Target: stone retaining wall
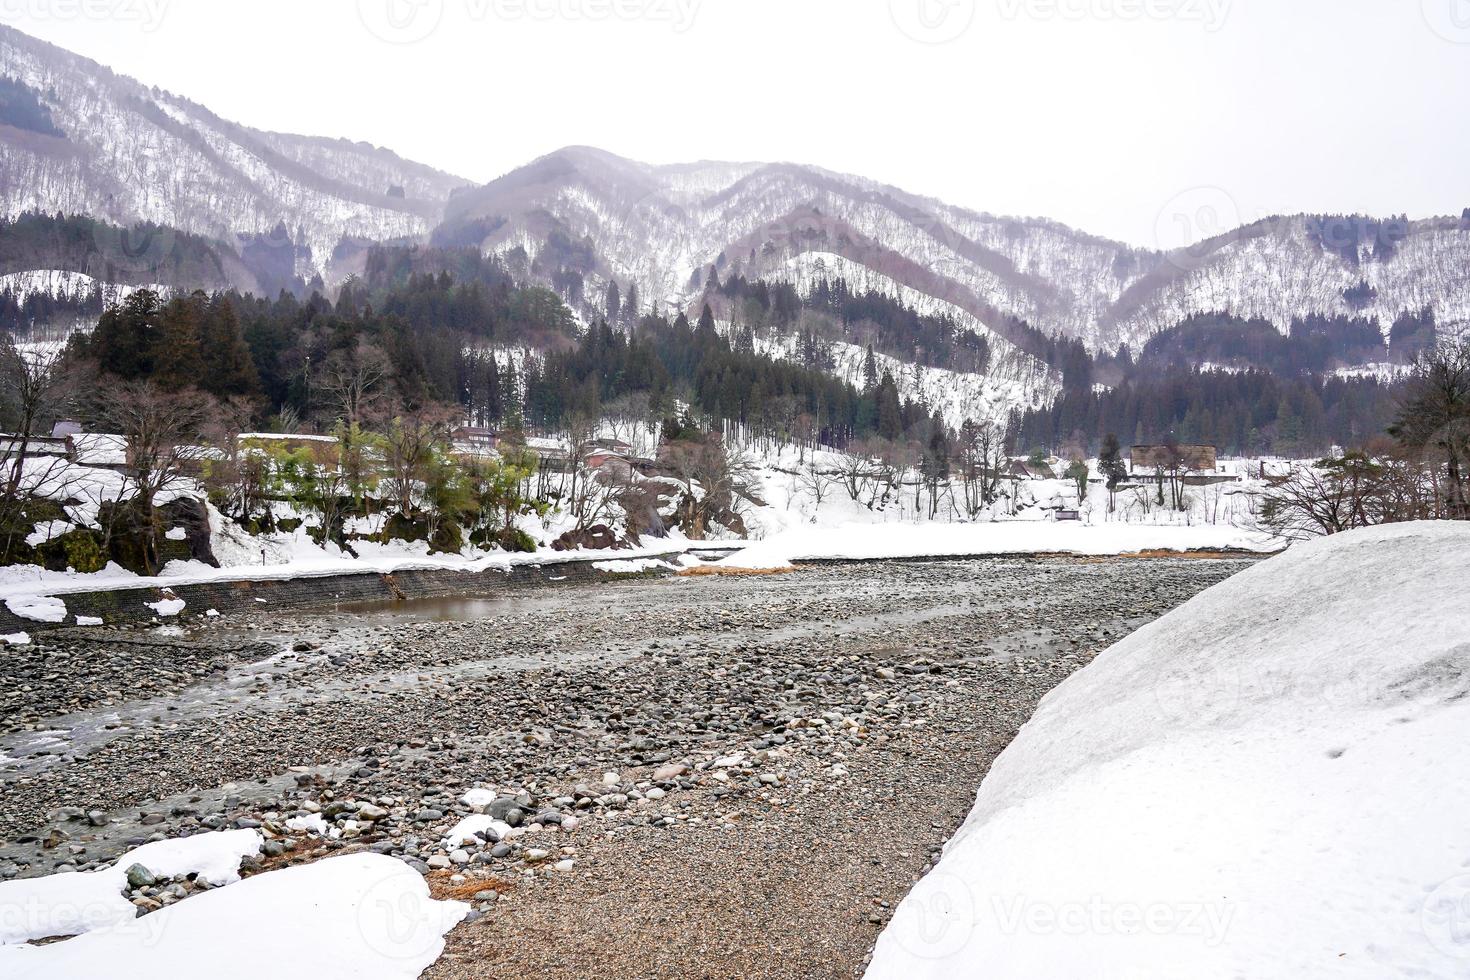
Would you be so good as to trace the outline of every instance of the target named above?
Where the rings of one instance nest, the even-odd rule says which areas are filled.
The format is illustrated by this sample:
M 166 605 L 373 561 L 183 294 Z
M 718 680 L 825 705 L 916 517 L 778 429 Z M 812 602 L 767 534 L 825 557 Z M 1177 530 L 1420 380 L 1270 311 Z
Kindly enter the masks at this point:
M 40 623 L 17 616 L 0 603 L 0 634 L 37 631 L 76 624 L 77 616 L 99 618 L 109 625 L 185 620 L 201 617 L 213 610 L 222 615 L 266 612 L 270 610 L 309 610 L 347 603 L 465 595 L 490 595 L 518 589 L 621 579 L 631 576 L 600 571 L 593 567 L 598 562 L 619 560 L 615 552 L 604 558 L 571 560 L 538 565 L 518 565 L 509 570 L 467 572 L 450 569 L 405 571 L 393 573 L 370 572 L 275 580 L 234 580 L 156 588 L 120 589 L 59 595 L 70 614 L 64 624 Z M 184 610 L 176 617 L 160 617 L 149 604 L 172 598 L 185 601 Z M 655 556 L 671 560 L 673 555 Z

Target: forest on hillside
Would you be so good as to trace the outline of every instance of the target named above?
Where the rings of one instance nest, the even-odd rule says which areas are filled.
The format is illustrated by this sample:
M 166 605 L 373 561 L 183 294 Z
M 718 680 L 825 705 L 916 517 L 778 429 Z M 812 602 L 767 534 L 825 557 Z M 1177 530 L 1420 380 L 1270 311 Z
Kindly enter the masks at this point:
M 0 319 L 12 331 L 61 313 L 98 317 L 96 330 L 73 341 L 75 355 L 122 379 L 147 379 L 245 403 L 258 426 L 327 431 L 341 415 L 344 390 L 369 414 L 433 404 L 457 406 L 475 424 L 550 433 L 613 408 L 654 424 L 686 405 L 710 426 L 731 422 L 772 438 L 845 446 L 871 438 L 927 444 L 946 423 L 877 368 L 875 354 L 959 372 L 984 373 L 994 361 L 989 339 L 943 315 L 923 314 L 895 299 L 836 277 L 798 285 L 708 273 L 702 316 L 648 308 L 633 289 L 606 283 L 602 316 L 583 327 L 557 291 L 525 283 L 513 263 L 470 248 L 377 246 L 367 250 L 362 275 L 348 278 L 335 299 L 283 289 L 270 298 L 229 290 L 163 297 L 145 290 L 104 311 L 99 294 L 67 298 L 0 292 Z M 1137 442 L 1208 442 L 1230 453 L 1306 456 L 1360 443 L 1383 431 L 1393 410 L 1393 386 L 1375 377 L 1338 377 L 1333 368 L 1363 361 L 1405 365 L 1435 341 L 1434 312 L 1429 309 L 1399 317 L 1384 340 L 1374 319 L 1303 317 L 1284 334 L 1267 323 L 1218 314 L 1194 317 L 1155 337 L 1142 351 L 1093 356 L 1078 342 L 1046 336 L 1020 322 L 1007 328 L 1061 380 L 1061 394 L 1052 404 L 1001 420 L 1014 452 L 1080 443 L 1094 453 L 1108 433 Z M 97 229 L 83 220 L 28 217 L 13 222 L 10 229 L 59 256 L 91 255 Z M 866 349 L 861 376 L 848 383 L 832 377 L 831 345 L 839 341 Z M 174 241 L 174 252 L 211 266 L 217 253 Z M 795 347 L 778 356 L 756 340 L 794 335 Z

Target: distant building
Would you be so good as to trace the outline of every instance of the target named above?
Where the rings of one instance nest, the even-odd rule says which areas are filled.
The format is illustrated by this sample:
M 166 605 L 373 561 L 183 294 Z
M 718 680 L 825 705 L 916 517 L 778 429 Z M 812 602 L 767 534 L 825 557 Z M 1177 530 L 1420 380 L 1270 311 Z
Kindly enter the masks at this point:
M 1002 471 L 1002 477 L 1006 479 L 1019 480 L 1052 480 L 1057 479 L 1056 473 L 1049 460 L 1038 464 L 1032 463 L 1029 458 L 1017 457 L 1008 460 Z
M 584 461 L 587 468 L 591 470 L 613 469 L 624 470 L 631 468 L 631 462 L 626 454 L 606 449 L 594 449 L 585 456 Z
M 1217 468 L 1217 450 L 1215 446 L 1197 445 L 1179 445 L 1171 447 L 1162 445 L 1140 445 L 1132 447 L 1130 454 L 1130 472 L 1134 475 L 1154 475 L 1161 471 L 1166 473 L 1176 469 L 1182 472 L 1197 473 L 1214 472 Z
M 566 442 L 560 439 L 540 437 L 528 437 L 525 441 L 525 448 L 537 456 L 543 470 L 557 472 L 569 472 L 573 469 L 571 449 Z
M 80 465 L 108 469 L 120 472 L 125 471 L 129 464 L 128 440 L 122 435 L 98 433 L 79 433 L 66 437 L 71 461 Z
M 330 446 L 334 447 L 340 442 L 336 436 L 289 433 L 245 433 L 238 436 L 237 443 L 241 448 L 265 449 L 272 447 L 280 447 L 292 453 L 308 446 L 315 448 Z
M 619 455 L 627 456 L 632 454 L 632 446 L 628 443 L 619 439 L 605 438 L 599 438 L 586 443 L 584 448 L 590 453 L 600 450 Z
M 25 458 L 69 458 L 69 447 L 67 439 L 34 435 L 26 438 L 18 434 L 0 433 L 0 459 L 12 460 L 21 450 L 21 443 L 25 442 Z
M 455 430 L 452 435 L 452 439 L 457 447 L 463 447 L 467 451 L 477 451 L 482 453 L 498 450 L 500 445 L 500 435 L 497 429 L 475 426 L 464 426 Z

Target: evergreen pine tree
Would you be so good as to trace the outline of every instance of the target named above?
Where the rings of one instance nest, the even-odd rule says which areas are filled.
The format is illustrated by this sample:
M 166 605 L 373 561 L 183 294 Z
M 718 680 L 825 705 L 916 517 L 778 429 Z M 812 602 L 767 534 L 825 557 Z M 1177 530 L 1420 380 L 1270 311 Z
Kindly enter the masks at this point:
M 1117 488 L 1128 475 L 1127 466 L 1122 457 L 1121 447 L 1117 436 L 1109 432 L 1103 440 L 1099 460 L 1099 468 L 1106 481 L 1106 485 L 1109 492 L 1109 512 L 1115 510 L 1115 500 Z
M 203 389 L 220 397 L 241 396 L 256 396 L 259 392 L 259 378 L 232 303 L 226 297 L 216 297 L 203 312 L 204 318 L 200 333 L 200 350 L 203 361 L 204 371 L 200 384 Z
M 896 385 L 889 371 L 885 370 L 877 390 L 877 424 L 878 434 L 883 440 L 896 441 L 902 436 L 904 429 L 901 406 Z
M 150 290 L 137 290 L 120 304 L 105 311 L 91 337 L 88 349 L 92 357 L 103 370 L 125 379 L 134 379 L 150 375 L 153 370 L 154 335 L 160 324 L 161 304 L 158 294 Z
M 629 283 L 623 307 L 623 318 L 629 326 L 635 326 L 640 315 L 639 304 L 639 296 L 636 283 Z
M 200 386 L 205 374 L 205 368 L 200 341 L 205 302 L 202 294 L 196 294 L 187 298 L 174 298 L 162 311 L 159 328 L 153 333 L 152 358 L 153 370 L 151 378 L 166 390 L 177 391 Z
M 619 289 L 615 281 L 609 280 L 605 297 L 605 317 L 608 323 L 617 323 L 622 310 Z

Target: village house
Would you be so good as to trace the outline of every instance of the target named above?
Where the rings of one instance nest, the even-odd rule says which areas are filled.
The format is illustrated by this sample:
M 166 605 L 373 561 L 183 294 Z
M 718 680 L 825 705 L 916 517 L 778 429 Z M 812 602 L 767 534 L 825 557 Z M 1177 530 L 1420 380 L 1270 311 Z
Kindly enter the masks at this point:
M 67 440 L 63 438 L 36 436 L 24 437 L 19 434 L 0 433 L 0 459 L 13 460 L 16 455 L 22 453 L 22 446 L 24 442 L 24 458 L 30 459 L 43 458 L 68 458 L 70 450 Z
M 1130 474 L 1137 476 L 1156 476 L 1159 471 L 1200 474 L 1216 472 L 1217 466 L 1217 450 L 1215 446 L 1201 445 L 1138 445 L 1132 447 L 1130 453 Z

